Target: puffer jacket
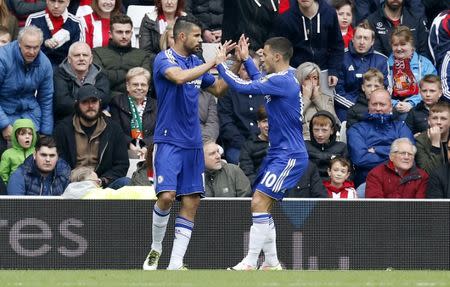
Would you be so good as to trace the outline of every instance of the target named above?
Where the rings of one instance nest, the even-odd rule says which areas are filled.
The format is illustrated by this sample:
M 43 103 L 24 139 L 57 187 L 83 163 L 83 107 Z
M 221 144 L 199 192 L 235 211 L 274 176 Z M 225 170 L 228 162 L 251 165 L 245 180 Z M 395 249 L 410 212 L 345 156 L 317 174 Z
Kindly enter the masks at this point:
M 186 12 L 190 13 L 196 17 L 203 25 L 203 29 L 213 30 L 217 30 L 221 29 L 222 25 L 223 18 L 224 2 L 226 0 L 186 0 Z
M 356 187 L 364 182 L 369 171 L 376 166 L 388 160 L 390 151 L 390 146 L 395 139 L 406 137 L 410 139 L 414 144 L 414 138 L 410 130 L 403 121 L 396 121 L 391 114 L 368 114 L 364 120 L 353 125 L 347 131 L 347 139 L 350 158 L 355 167 L 355 173 L 354 182 Z M 368 152 L 369 148 L 375 148 L 375 153 Z
M 8 185 L 8 195 L 35 195 L 58 196 L 62 194 L 70 182 L 69 177 L 70 179 L 71 167 L 62 159 L 58 159 L 55 169 L 51 174 L 44 178 L 40 173 L 35 163 L 35 160 L 31 154 L 24 162 L 11 176 Z
M 320 177 L 324 180 L 328 178 L 327 170 L 331 159 L 336 156 L 342 156 L 348 158 L 347 146 L 345 143 L 336 141 L 336 133 L 338 130 L 338 126 L 336 125 L 336 121 L 332 114 L 327 111 L 319 111 L 312 117 L 311 122 L 312 122 L 314 118 L 320 115 L 328 117 L 332 122 L 333 127 L 334 131 L 330 138 L 329 143 L 325 144 L 318 144 L 313 135 L 313 125 L 311 124 L 309 128 L 310 129 L 311 139 L 304 142 L 306 146 L 308 152 L 309 158 L 312 162 L 316 164 L 319 170 Z
M 30 118 L 33 122 L 38 132 L 47 135 L 51 135 L 53 130 L 53 71 L 50 61 L 41 50 L 39 54 L 33 62 L 29 64 L 25 63 L 17 41 L 14 41 L 0 49 L 0 130 L 14 123 L 16 119 L 23 118 Z

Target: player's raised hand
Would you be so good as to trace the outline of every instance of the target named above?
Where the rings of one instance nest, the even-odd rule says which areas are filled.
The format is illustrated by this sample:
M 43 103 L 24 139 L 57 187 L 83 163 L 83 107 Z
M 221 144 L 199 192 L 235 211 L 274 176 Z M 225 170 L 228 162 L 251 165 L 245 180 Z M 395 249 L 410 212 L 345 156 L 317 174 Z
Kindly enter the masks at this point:
M 238 44 L 236 48 L 236 50 L 239 55 L 239 59 L 242 60 L 246 60 L 249 56 L 249 42 L 248 44 L 249 39 L 244 36 L 246 35 L 242 34 L 238 42 Z
M 216 53 L 215 64 L 218 65 L 221 63 L 226 61 L 227 57 L 227 50 L 225 44 L 228 42 L 228 41 L 223 44 L 219 44 L 219 45 L 216 49 Z
M 231 40 L 229 40 L 225 41 L 222 45 L 225 49 L 226 53 L 227 54 L 234 49 L 237 45 L 236 43 Z

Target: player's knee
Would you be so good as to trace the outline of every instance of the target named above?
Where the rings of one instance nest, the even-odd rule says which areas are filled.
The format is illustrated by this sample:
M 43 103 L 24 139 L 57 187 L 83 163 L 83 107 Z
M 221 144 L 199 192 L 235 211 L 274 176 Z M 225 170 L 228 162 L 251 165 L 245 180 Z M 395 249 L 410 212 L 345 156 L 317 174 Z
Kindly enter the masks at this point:
M 163 209 L 170 209 L 175 199 L 175 194 L 171 192 L 162 192 L 158 197 L 158 206 Z M 163 206 L 160 206 L 161 205 Z

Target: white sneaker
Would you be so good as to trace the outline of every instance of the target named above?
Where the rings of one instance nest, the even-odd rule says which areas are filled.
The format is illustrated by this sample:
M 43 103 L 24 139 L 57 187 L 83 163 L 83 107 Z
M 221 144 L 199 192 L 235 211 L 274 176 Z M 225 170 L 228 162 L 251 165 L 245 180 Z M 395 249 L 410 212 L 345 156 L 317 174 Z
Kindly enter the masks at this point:
M 156 270 L 158 266 L 158 262 L 160 257 L 160 253 L 155 250 L 151 250 L 146 259 L 143 265 L 143 270 L 149 270 L 147 271 Z
M 258 270 L 269 271 L 278 271 L 283 270 L 283 269 L 280 263 L 276 264 L 278 265 L 272 266 L 266 265 L 266 264 L 264 261 L 261 266 L 260 266 Z
M 230 267 L 226 269 L 228 270 L 241 271 L 247 271 L 256 270 L 256 266 L 249 265 L 241 261 L 241 262 L 236 265 L 234 267 Z

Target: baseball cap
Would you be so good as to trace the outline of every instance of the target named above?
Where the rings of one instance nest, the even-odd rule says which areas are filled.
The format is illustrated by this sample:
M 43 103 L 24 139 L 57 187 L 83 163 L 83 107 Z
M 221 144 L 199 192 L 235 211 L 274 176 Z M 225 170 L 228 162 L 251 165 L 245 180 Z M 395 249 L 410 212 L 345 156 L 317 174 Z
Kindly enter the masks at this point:
M 78 90 L 76 98 L 76 101 L 81 102 L 88 99 L 93 98 L 95 98 L 101 100 L 100 92 L 95 86 L 91 85 L 82 85 Z

